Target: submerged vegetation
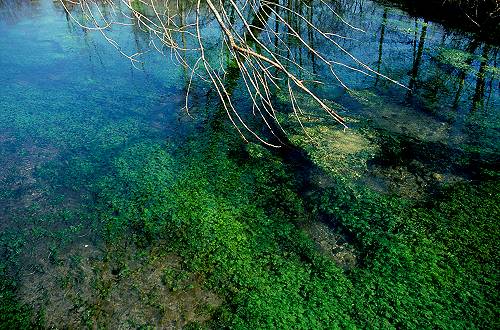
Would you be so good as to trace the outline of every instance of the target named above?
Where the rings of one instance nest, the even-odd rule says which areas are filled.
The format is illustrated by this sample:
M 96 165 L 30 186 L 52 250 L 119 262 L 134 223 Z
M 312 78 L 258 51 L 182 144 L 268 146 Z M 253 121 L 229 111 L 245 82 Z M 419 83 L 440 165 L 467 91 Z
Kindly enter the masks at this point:
M 318 170 L 300 153 L 292 164 L 274 151 L 255 144 L 242 145 L 230 123 L 217 125 L 190 138 L 181 146 L 164 145 L 153 141 L 130 144 L 111 160 L 111 171 L 96 184 L 99 199 L 95 215 L 102 222 L 108 254 L 82 267 L 81 274 L 68 273 L 67 280 L 59 284 L 70 298 L 74 289 L 94 292 L 99 301 L 78 293 L 69 305 L 77 326 L 97 324 L 101 326 L 166 326 L 174 324 L 215 328 L 286 328 L 293 324 L 300 328 L 480 328 L 496 327 L 498 263 L 498 228 L 500 188 L 495 173 L 487 172 L 479 185 L 461 182 L 442 186 L 426 198 L 417 200 L 379 191 L 362 183 L 361 177 L 368 175 L 368 160 L 389 159 L 371 146 L 384 142 L 384 136 L 366 132 L 353 139 L 352 133 L 343 136 L 313 120 L 305 133 L 334 137 L 333 144 L 342 142 L 334 163 L 323 148 L 311 148 L 308 152 L 316 164 L 326 166 L 321 176 L 330 183 L 311 186 L 310 174 Z M 308 232 L 307 225 L 319 221 L 350 245 L 357 263 L 346 268 L 328 253 L 320 249 Z M 106 314 L 120 307 L 110 307 L 120 290 L 137 290 L 142 313 L 157 315 L 148 320 L 141 314 L 128 313 L 128 318 L 110 320 Z M 4 324 L 26 325 L 35 319 L 30 311 L 11 298 L 13 293 L 7 290 L 2 301 Z M 196 293 L 207 305 L 184 309 L 185 321 L 171 321 L 172 308 L 167 301 L 181 301 L 194 294 L 200 285 L 207 293 Z M 38 319 L 60 322 L 65 320 L 39 314 Z M 352 164 L 356 175 L 346 176 L 346 164 Z M 56 301 L 49 299 L 44 314 L 50 313 Z M 305 172 L 298 173 L 292 168 L 303 161 Z M 89 266 L 95 273 L 83 272 Z
M 133 70 L 92 38 L 82 29 L 83 47 L 71 33 L 62 48 L 45 41 L 55 21 L 57 32 L 68 24 L 80 33 L 82 28 L 72 19 L 43 18 L 31 33 L 36 41 L 31 44 L 47 51 L 46 63 L 38 65 L 28 46 L 15 44 L 0 54 L 13 65 L 5 65 L 5 88 L 0 100 L 0 184 L 8 189 L 0 190 L 0 329 L 58 328 L 317 329 L 369 328 L 400 329 L 492 329 L 500 327 L 498 300 L 500 212 L 498 91 L 497 49 L 473 40 L 469 43 L 437 38 L 432 23 L 402 19 L 385 8 L 362 11 L 355 2 L 352 12 L 355 17 L 381 18 L 379 30 L 368 36 L 380 53 L 366 54 L 346 43 L 356 56 L 365 56 L 382 72 L 387 72 L 413 87 L 412 93 L 381 78 L 369 78 L 368 87 L 356 85 L 360 78 L 347 69 L 346 80 L 356 87 L 347 91 L 342 84 L 321 86 L 310 80 L 311 91 L 329 109 L 335 109 L 350 129 L 344 131 L 307 91 L 272 90 L 272 116 L 277 122 L 266 126 L 245 89 L 237 59 L 230 59 L 214 86 L 224 85 L 249 128 L 267 141 L 279 140 L 281 148 L 272 148 L 261 141 L 243 142 L 218 94 L 185 72 L 152 57 L 153 69 Z M 302 42 L 291 37 L 283 54 L 302 62 L 304 81 L 323 73 L 311 53 L 297 46 Z M 154 49 L 148 32 L 131 27 L 137 50 Z M 131 1 L 131 7 L 144 21 L 155 2 Z M 0 24 L 0 43 L 18 36 Z M 188 88 L 192 95 L 188 114 L 181 96 Z M 382 57 L 405 63 L 383 68 Z M 307 0 L 293 10 L 311 14 Z M 125 36 L 112 34 L 118 41 L 129 40 L 129 30 Z M 36 76 L 25 77 L 15 72 L 24 69 Z M 41 80 L 38 70 L 54 74 Z M 346 22 L 339 19 L 330 22 L 344 27 Z M 231 21 L 231 11 L 223 21 Z

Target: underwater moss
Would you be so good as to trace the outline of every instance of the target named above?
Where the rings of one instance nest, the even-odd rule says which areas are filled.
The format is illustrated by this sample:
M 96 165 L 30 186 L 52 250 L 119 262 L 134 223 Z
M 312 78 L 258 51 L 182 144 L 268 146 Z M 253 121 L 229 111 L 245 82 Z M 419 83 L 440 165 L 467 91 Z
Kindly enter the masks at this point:
M 306 150 L 314 162 L 332 175 L 347 180 L 355 180 L 361 177 L 367 168 L 367 161 L 373 157 L 377 151 L 377 147 L 365 136 L 358 131 L 352 130 L 343 130 L 339 128 L 320 121 L 304 117 L 299 119 L 306 125 L 302 133 L 297 127 L 298 133 L 290 136 L 290 141 L 294 144 Z M 289 120 L 293 120 L 292 116 Z

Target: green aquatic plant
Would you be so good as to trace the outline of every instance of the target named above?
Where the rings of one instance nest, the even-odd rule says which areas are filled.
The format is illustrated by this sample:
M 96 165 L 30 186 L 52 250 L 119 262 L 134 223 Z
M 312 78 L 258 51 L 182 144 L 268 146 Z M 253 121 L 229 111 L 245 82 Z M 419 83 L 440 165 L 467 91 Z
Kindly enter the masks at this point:
M 13 270 L 19 263 L 19 257 L 23 247 L 26 243 L 25 236 L 21 233 L 17 233 L 9 231 L 5 231 L 0 234 L 0 251 L 2 254 L 2 259 L 0 262 L 0 329 L 28 329 L 39 326 L 38 322 L 33 318 L 34 314 L 32 309 L 26 304 L 19 300 L 18 289 L 18 282 L 15 276 L 13 276 Z
M 485 71 L 491 74 L 492 74 L 493 77 L 497 79 L 500 77 L 500 68 L 495 66 L 488 65 L 485 67 Z
M 356 184 L 357 179 L 366 174 L 369 162 L 378 157 L 392 163 L 404 164 L 406 143 L 416 138 L 437 140 L 436 135 L 422 137 L 421 131 L 438 131 L 429 125 L 415 125 L 409 129 L 410 138 L 364 129 L 345 132 L 332 127 L 331 118 L 313 110 L 315 101 L 296 93 L 295 101 L 301 102 L 303 112 L 274 114 L 279 121 L 288 123 L 286 142 L 300 148 L 290 165 L 277 151 L 255 143 L 243 144 L 219 112 L 208 119 L 205 132 L 196 131 L 176 144 L 166 144 L 144 119 L 154 115 L 148 108 L 152 105 L 140 95 L 146 88 L 135 91 L 117 80 L 116 89 L 130 93 L 119 97 L 128 107 L 115 103 L 103 106 L 91 101 L 79 113 L 65 107 L 69 95 L 58 98 L 58 105 L 44 113 L 42 107 L 15 107 L 3 99 L 5 109 L 0 116 L 0 128 L 14 127 L 14 136 L 39 138 L 56 150 L 57 157 L 37 166 L 34 178 L 48 183 L 49 201 L 38 200 L 27 209 L 29 217 L 13 217 L 16 228 L 30 228 L 12 236 L 2 233 L 0 252 L 20 256 L 25 240 L 47 241 L 50 263 L 32 278 L 41 280 L 40 289 L 56 283 L 52 304 L 33 311 L 18 301 L 18 283 L 1 282 L 0 322 L 10 328 L 34 327 L 29 323 L 40 316 L 61 313 L 40 327 L 64 324 L 53 322 L 75 314 L 86 327 L 107 327 L 109 318 L 134 311 L 139 314 L 123 323 L 130 327 L 151 327 L 151 321 L 168 310 L 168 304 L 184 294 L 190 299 L 198 292 L 215 292 L 220 302 L 194 312 L 205 316 L 195 318 L 191 327 L 232 328 L 340 328 L 497 328 L 498 228 L 498 183 L 494 181 L 471 185 L 459 184 L 435 188 L 439 193 L 417 200 L 385 194 Z M 342 269 L 304 230 L 306 223 L 321 221 L 333 237 L 346 237 L 356 258 L 356 264 Z M 89 222 L 105 232 L 104 256 L 89 254 L 64 256 L 64 248 L 74 236 L 86 237 Z M 365 91 L 351 97 L 371 109 L 384 108 L 386 117 L 394 117 L 406 110 L 390 106 L 380 97 Z M 92 214 L 70 209 L 71 193 L 84 189 L 85 200 L 98 203 Z M 474 162 L 474 155 L 484 156 L 484 145 L 472 146 L 465 162 Z M 105 299 L 114 300 L 128 310 L 114 314 Z M 43 98 L 46 93 L 30 90 L 27 99 Z M 498 179 L 498 171 L 488 166 L 486 178 Z M 293 98 L 285 92 L 278 102 L 289 104 Z M 365 123 L 347 118 L 352 127 L 364 127 Z M 46 307 L 60 306 L 70 298 L 71 309 Z M 309 179 L 310 172 L 318 175 L 325 184 Z M 27 158 L 31 152 L 23 148 L 18 155 Z M 0 266 L 1 281 L 8 277 Z M 492 135 L 488 142 L 494 152 L 494 139 Z M 386 127 L 402 120 L 385 121 Z M 8 95 L 23 94 L 19 88 Z M 181 311 L 175 320 L 186 319 Z M 88 80 L 90 90 L 97 85 Z M 128 113 L 134 119 L 122 120 Z M 330 108 L 341 109 L 332 103 Z
M 305 150 L 309 155 L 312 161 L 323 169 L 336 177 L 342 177 L 347 181 L 352 181 L 360 178 L 367 168 L 367 161 L 371 159 L 376 153 L 378 148 L 370 139 L 367 134 L 352 130 L 344 131 L 333 127 L 320 119 L 302 117 L 301 121 L 305 125 L 304 132 L 297 131 L 289 137 L 290 141 L 294 144 Z M 290 122 L 295 121 L 290 118 Z
M 473 54 L 457 49 L 441 48 L 438 53 L 437 60 L 445 64 L 451 65 L 455 68 L 462 70 L 466 72 L 473 72 L 476 70 L 471 64 L 472 60 L 477 60 L 479 59 L 477 55 Z
M 0 278 L 0 329 L 29 329 L 37 326 L 32 320 L 33 311 L 26 305 L 19 302 L 18 297 L 15 291 L 15 286 L 5 282 L 4 278 Z M 0 270 L 0 277 L 4 277 L 3 271 Z
M 320 207 L 325 212 L 335 218 L 337 222 L 355 238 L 363 266 L 353 271 L 352 280 L 355 284 L 356 296 L 364 298 L 355 300 L 355 307 L 359 322 L 366 322 L 363 326 L 417 328 L 431 326 L 446 328 L 468 327 L 479 328 L 491 326 L 493 321 L 495 294 L 492 286 L 495 281 L 498 256 L 493 247 L 499 232 L 498 224 L 491 220 L 497 216 L 499 208 L 491 203 L 498 197 L 498 184 L 491 183 L 476 187 L 458 185 L 445 190 L 442 196 L 426 204 L 421 205 L 395 197 L 385 196 L 363 189 L 351 193 L 338 186 L 324 195 Z
M 294 224 L 305 216 L 300 200 L 287 180 L 288 176 L 281 162 L 257 146 L 249 148 L 248 156 L 261 166 L 249 166 L 229 158 L 222 145 L 214 141 L 192 141 L 186 148 L 190 149 L 196 146 L 199 153 L 186 155 L 181 162 L 171 163 L 171 157 L 163 152 L 162 148 L 150 149 L 138 146 L 124 153 L 138 158 L 121 157 L 117 164 L 118 175 L 106 183 L 111 208 L 106 207 L 108 226 L 119 229 L 128 226 L 142 230 L 146 236 L 168 238 L 175 249 L 188 263 L 190 270 L 204 273 L 207 278 L 207 286 L 229 299 L 227 304 L 216 312 L 221 324 L 239 326 L 246 322 L 260 328 L 273 325 L 279 327 L 297 321 L 304 325 L 307 320 L 296 318 L 304 310 L 305 294 L 317 298 L 318 309 L 309 311 L 326 317 L 325 321 L 315 320 L 320 324 L 328 320 L 333 321 L 334 306 L 324 305 L 327 301 L 318 296 L 328 285 L 307 270 L 310 264 L 304 269 L 299 257 L 300 245 L 305 244 L 313 252 L 312 245 Z M 171 171 L 177 173 L 172 183 L 160 188 L 163 178 L 172 178 Z M 338 300 L 347 294 L 331 291 L 330 298 Z M 290 310 L 271 308 L 284 303 L 289 306 Z M 123 178 L 128 184 L 126 191 L 120 189 Z M 241 312 L 235 314 L 228 312 L 237 305 Z M 336 278 L 341 274 L 336 270 L 330 275 Z M 290 287 L 284 291 L 279 288 L 283 285 Z M 172 273 L 165 280 L 171 282 Z
M 282 328 L 294 323 L 298 328 L 353 327 L 419 328 L 423 327 L 462 328 L 482 327 L 494 324 L 495 276 L 496 259 L 495 238 L 500 228 L 493 220 L 499 211 L 494 202 L 498 197 L 498 184 L 493 182 L 474 187 L 457 185 L 446 188 L 435 198 L 418 202 L 395 196 L 389 196 L 344 180 L 342 172 L 328 171 L 332 184 L 306 197 L 299 195 L 285 163 L 262 146 L 250 145 L 243 147 L 228 135 L 219 133 L 199 136 L 179 149 L 150 145 L 137 145 L 124 152 L 115 163 L 116 174 L 105 180 L 103 199 L 112 201 L 103 211 L 109 226 L 126 233 L 132 228 L 136 238 L 149 237 L 150 243 L 159 238 L 169 240 L 169 246 L 185 260 L 188 271 L 201 273 L 206 278 L 205 286 L 223 297 L 224 303 L 214 311 L 210 326 L 236 328 Z M 312 219 L 331 219 L 339 230 L 351 238 L 359 263 L 346 271 L 318 249 L 300 225 Z M 164 280 L 176 287 L 175 272 L 167 271 Z

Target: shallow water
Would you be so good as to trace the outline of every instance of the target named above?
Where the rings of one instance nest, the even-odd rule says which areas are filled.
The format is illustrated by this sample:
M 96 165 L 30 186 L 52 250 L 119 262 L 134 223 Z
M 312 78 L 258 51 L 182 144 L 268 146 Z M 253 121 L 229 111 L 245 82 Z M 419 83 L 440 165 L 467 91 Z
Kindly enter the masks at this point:
M 160 56 L 148 42 L 148 36 L 135 27 L 125 27 L 113 32 L 113 37 L 129 53 L 144 52 L 139 65 L 134 66 L 97 33 L 84 30 L 72 21 L 57 2 L 46 1 L 3 0 L 0 4 L 0 218 L 2 271 L 23 281 L 23 301 L 33 300 L 34 308 L 40 308 L 42 287 L 53 289 L 50 279 L 60 272 L 72 272 L 71 266 L 63 269 L 54 260 L 63 259 L 75 251 L 86 258 L 102 258 L 105 248 L 100 235 L 102 223 L 95 216 L 94 209 L 100 202 L 99 182 L 113 171 L 116 158 L 133 145 L 159 145 L 174 150 L 207 129 L 203 111 L 193 119 L 183 110 L 187 73 L 168 56 Z M 410 199 L 417 199 L 426 194 L 432 184 L 484 179 L 485 174 L 477 168 L 494 168 L 499 163 L 500 101 L 500 73 L 498 48 L 475 40 L 474 36 L 448 30 L 441 25 L 410 17 L 403 12 L 367 1 L 339 3 L 344 19 L 366 32 L 356 31 L 338 22 L 328 22 L 336 33 L 350 39 L 340 39 L 340 44 L 357 58 L 375 70 L 398 81 L 408 89 L 396 85 L 380 77 L 368 77 L 339 67 L 339 73 L 350 92 L 335 81 L 317 89 L 322 97 L 336 103 L 342 114 L 351 119 L 350 126 L 354 132 L 366 130 L 386 134 L 389 140 L 377 157 L 370 157 L 367 174 L 353 178 L 384 193 L 395 193 Z M 214 105 L 201 86 L 196 95 L 195 109 Z M 329 186 L 326 177 L 313 171 L 308 179 L 312 188 Z M 215 306 L 221 302 L 209 292 L 196 289 L 198 299 L 210 301 Z M 397 156 L 390 147 L 393 136 L 398 145 Z M 354 135 L 350 141 L 362 145 L 367 142 Z M 164 256 L 164 263 L 178 264 L 169 256 Z M 343 156 L 359 152 L 346 147 Z M 62 314 L 67 306 L 54 304 Z M 126 304 L 128 297 L 121 295 L 120 304 Z M 141 283 L 138 267 L 135 282 Z M 339 52 L 338 61 L 348 60 Z M 317 46 L 324 52 L 329 52 L 321 45 Z M 333 162 L 346 160 L 333 157 Z M 121 292 L 132 289 L 122 286 Z M 160 276 L 151 271 L 151 277 Z
M 2 96 L 1 100 L 2 184 L 6 187 L 1 209 L 4 217 L 9 218 L 29 207 L 46 208 L 47 199 L 59 199 L 64 205 L 66 199 L 74 199 L 77 206 L 79 199 L 86 199 L 86 186 L 101 173 L 111 154 L 134 140 L 155 139 L 162 140 L 174 130 L 178 136 L 183 133 L 177 124 L 178 109 L 182 101 L 176 82 L 179 72 L 178 68 L 161 57 L 153 56 L 138 70 L 131 67 L 130 63 L 119 56 L 98 35 L 86 32 L 67 19 L 62 8 L 51 2 L 20 2 L 15 11 L 16 2 L 3 4 L 1 15 Z M 144 42 L 141 37 L 128 30 L 121 33 L 127 45 L 132 43 L 133 47 L 142 48 Z

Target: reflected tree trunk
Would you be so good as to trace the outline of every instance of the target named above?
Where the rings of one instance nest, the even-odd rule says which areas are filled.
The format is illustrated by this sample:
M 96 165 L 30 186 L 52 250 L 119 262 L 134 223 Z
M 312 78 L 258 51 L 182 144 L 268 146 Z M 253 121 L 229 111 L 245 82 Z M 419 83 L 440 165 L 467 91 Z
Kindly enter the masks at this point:
M 416 60 L 417 49 L 418 31 L 419 30 L 418 25 L 418 20 L 419 19 L 415 18 L 414 36 L 412 43 L 413 47 L 413 62 L 417 61 Z
M 316 48 L 315 41 L 315 35 L 314 30 L 312 26 L 308 25 L 307 28 L 307 32 L 309 43 L 314 50 Z M 312 69 L 313 74 L 317 74 L 316 57 L 316 56 L 313 51 L 308 51 L 309 57 L 311 61 Z M 307 8 L 307 17 L 310 22 L 314 22 L 314 12 L 313 8 L 310 4 Z
M 380 73 L 381 65 L 382 62 L 383 48 L 385 33 L 385 29 L 387 24 L 388 12 L 388 8 L 385 8 L 383 13 L 381 29 L 379 41 L 378 55 L 377 66 L 377 72 Z M 379 82 L 380 76 L 377 75 L 376 78 L 375 82 L 375 86 L 377 86 L 378 82 Z
M 489 44 L 485 44 L 482 55 L 480 65 L 479 71 L 477 75 L 475 91 L 473 99 L 472 110 L 474 111 L 483 106 L 484 105 L 485 77 L 485 71 L 488 60 L 489 52 L 491 48 Z
M 418 46 L 416 57 L 413 66 L 411 74 L 411 78 L 408 86 L 409 90 L 408 95 L 412 95 L 410 94 L 413 93 L 417 79 L 421 62 L 425 41 L 426 40 L 428 21 L 426 20 L 425 19 L 422 25 L 422 28 L 419 41 Z
M 453 108 L 457 108 L 459 104 L 464 85 L 465 85 L 465 79 L 467 75 L 467 70 L 463 69 L 459 73 L 458 77 L 459 81 L 459 85 L 456 93 L 455 96 L 453 104 Z M 479 43 L 475 38 L 469 45 L 467 48 L 467 52 L 473 55 L 479 45 Z M 466 61 L 467 66 L 471 65 L 473 61 L 473 57 L 468 58 Z
M 489 90 L 487 99 L 486 100 L 486 106 L 489 104 L 491 96 L 494 90 L 493 84 L 495 80 L 494 76 L 493 75 L 490 79 L 488 86 L 488 90 Z M 499 48 L 495 48 L 494 53 L 492 56 L 493 60 L 494 58 L 493 67 L 498 67 L 497 64 L 498 54 Z M 496 92 L 500 91 L 500 81 L 498 81 L 497 88 Z
M 370 76 L 379 76 L 401 86 L 398 82 L 380 74 L 380 68 L 375 70 L 355 57 L 345 48 L 335 31 L 325 31 L 314 14 L 356 30 L 360 30 L 344 20 L 336 9 L 337 3 L 321 0 L 190 0 L 177 1 L 157 0 L 146 1 L 138 0 L 78 0 L 71 2 L 60 0 L 69 17 L 82 28 L 100 33 L 113 47 L 135 65 L 140 63 L 141 50 L 129 55 L 113 38 L 113 27 L 135 25 L 149 36 L 149 43 L 161 53 L 167 52 L 183 66 L 189 78 L 186 94 L 186 110 L 188 110 L 189 90 L 194 78 L 204 81 L 219 98 L 231 121 L 245 140 L 248 134 L 263 142 L 244 121 L 232 99 L 233 92 L 239 82 L 253 104 L 256 116 L 279 121 L 275 108 L 274 90 L 281 89 L 288 93 L 288 104 L 299 121 L 303 113 L 298 100 L 304 98 L 299 93 L 310 99 L 334 120 L 343 126 L 347 127 L 344 119 L 311 89 L 322 77 L 315 77 L 314 82 L 303 78 L 309 76 L 309 69 L 312 62 L 313 73 L 328 72 L 342 87 L 347 88 L 337 71 L 343 67 Z M 340 63 L 332 48 L 348 59 Z M 356 1 L 355 5 L 362 11 L 363 1 Z

